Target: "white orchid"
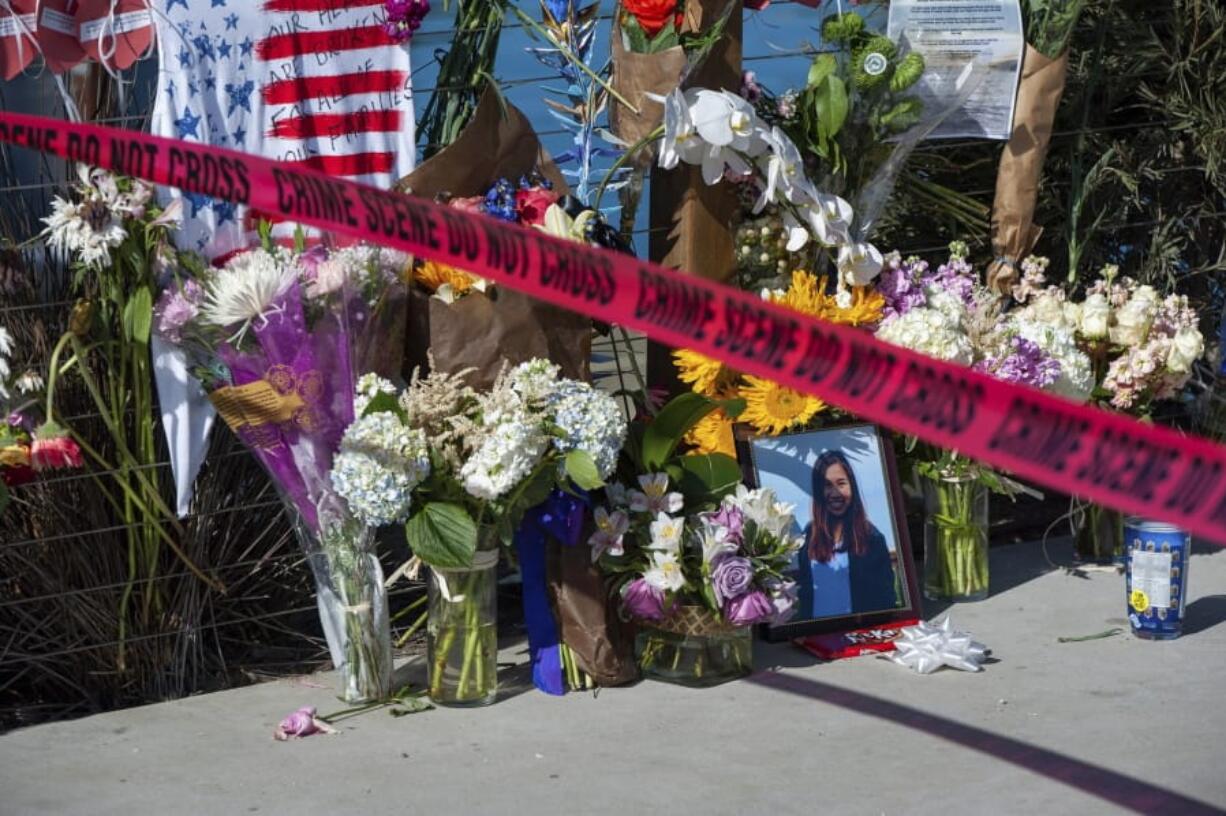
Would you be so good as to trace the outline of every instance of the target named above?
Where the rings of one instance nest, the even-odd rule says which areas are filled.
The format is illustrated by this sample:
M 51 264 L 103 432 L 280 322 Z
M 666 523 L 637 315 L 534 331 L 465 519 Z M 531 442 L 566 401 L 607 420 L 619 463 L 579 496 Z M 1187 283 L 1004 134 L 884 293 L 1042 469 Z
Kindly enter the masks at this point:
M 758 213 L 769 204 L 784 201 L 796 204 L 816 200 L 818 194 L 813 188 L 804 171 L 803 157 L 794 142 L 776 125 L 764 136 L 768 149 L 759 157 L 758 166 L 767 182 L 755 204 L 753 212 Z
M 766 130 L 759 121 L 753 107 L 741 97 L 726 91 L 715 91 L 701 88 L 688 90 L 685 95 L 690 111 L 690 118 L 700 137 L 710 145 L 729 148 L 755 158 L 767 149 Z
M 691 118 L 689 106 L 682 91 L 678 88 L 664 97 L 650 95 L 654 99 L 663 103 L 664 111 L 664 136 L 659 150 L 658 165 L 663 169 L 674 169 L 679 163 L 700 164 L 704 145 Z
M 863 242 L 854 242 L 840 247 L 837 261 L 840 285 L 867 285 L 879 274 L 883 264 L 883 257 L 880 251 L 871 244 Z

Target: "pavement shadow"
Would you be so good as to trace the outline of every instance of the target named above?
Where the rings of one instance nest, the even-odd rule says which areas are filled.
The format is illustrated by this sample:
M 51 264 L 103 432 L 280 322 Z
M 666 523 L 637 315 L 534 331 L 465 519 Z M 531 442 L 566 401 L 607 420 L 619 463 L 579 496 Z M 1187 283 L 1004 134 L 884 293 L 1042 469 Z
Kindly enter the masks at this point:
M 1209 804 L 1062 753 L 955 721 L 885 699 L 822 682 L 789 674 L 766 673 L 753 675 L 747 680 L 778 691 L 806 697 L 910 728 L 989 755 L 1090 794 L 1124 809 L 1140 813 L 1178 813 L 1183 816 L 1220 815 L 1225 812 Z
M 1183 636 L 1193 635 L 1212 628 L 1226 621 L 1226 595 L 1213 595 L 1199 598 L 1188 603 L 1184 611 Z

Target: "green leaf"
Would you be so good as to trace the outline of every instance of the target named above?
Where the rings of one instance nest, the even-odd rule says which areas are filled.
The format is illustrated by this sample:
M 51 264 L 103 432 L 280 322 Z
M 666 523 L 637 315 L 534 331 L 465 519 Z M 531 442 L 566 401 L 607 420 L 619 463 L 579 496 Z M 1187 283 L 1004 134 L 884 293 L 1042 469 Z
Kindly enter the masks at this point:
M 149 342 L 152 324 L 152 294 L 149 286 L 140 286 L 132 294 L 125 305 L 123 315 L 123 322 L 125 338 L 130 341 L 140 344 L 145 344 Z
M 817 123 L 820 137 L 827 140 L 835 137 L 846 121 L 849 110 L 849 103 L 845 83 L 838 76 L 828 75 L 814 88 L 814 111 L 817 117 Z
M 621 16 L 622 28 L 626 38 L 626 46 L 629 51 L 636 53 L 647 53 L 649 48 L 648 38 L 635 17 L 629 13 L 623 12 Z
M 594 490 L 604 486 L 605 482 L 601 479 L 596 465 L 590 454 L 584 450 L 578 449 L 568 452 L 565 458 L 565 470 L 572 481 L 579 487 L 585 490 Z
M 477 546 L 477 525 L 460 505 L 443 502 L 430 502 L 423 505 L 407 522 L 405 530 L 408 543 L 414 553 L 428 566 L 444 568 L 462 568 L 470 566 Z
M 361 416 L 368 416 L 375 413 L 384 412 L 392 413 L 396 415 L 404 422 L 407 418 L 404 411 L 400 405 L 396 395 L 385 392 L 380 392 L 373 396 L 369 401 Z
M 647 46 L 647 53 L 658 53 L 678 45 L 679 39 L 674 23 L 671 20 L 666 26 L 659 31 L 650 41 Z
M 735 419 L 745 410 L 747 403 L 745 399 L 741 398 L 736 398 L 719 402 L 719 407 L 723 410 L 724 414 L 730 419 Z
M 702 498 L 716 501 L 734 490 L 743 478 L 738 461 L 726 454 L 718 453 L 683 456 L 678 461 L 682 473 L 677 482 L 677 489 L 687 497 Z
M 679 395 L 664 406 L 652 422 L 645 427 L 642 448 L 642 460 L 647 471 L 658 471 L 671 457 L 684 436 L 694 425 L 718 407 L 718 403 L 704 396 L 690 392 Z
M 824 53 L 816 57 L 812 63 L 809 70 L 806 82 L 807 87 L 814 87 L 821 83 L 826 77 L 831 75 L 837 70 L 838 64 L 835 56 L 831 53 Z
M 523 486 L 517 497 L 516 504 L 518 509 L 522 511 L 535 506 L 546 500 L 556 483 L 554 466 L 547 465 L 538 469 Z

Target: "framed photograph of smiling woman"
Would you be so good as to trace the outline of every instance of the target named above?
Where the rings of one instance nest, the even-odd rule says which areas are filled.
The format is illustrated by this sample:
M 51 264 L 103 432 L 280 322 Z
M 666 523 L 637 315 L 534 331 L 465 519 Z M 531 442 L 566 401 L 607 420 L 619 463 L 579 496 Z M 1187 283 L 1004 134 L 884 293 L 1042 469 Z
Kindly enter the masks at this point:
M 766 627 L 765 638 L 777 641 L 818 634 L 885 625 L 921 616 L 916 572 L 907 538 L 902 497 L 890 440 L 873 424 L 855 424 L 771 437 L 748 437 L 738 440 L 739 457 L 750 485 L 772 488 L 781 501 L 793 504 L 797 531 L 805 543 L 794 560 L 790 577 L 797 582 L 798 612 L 788 624 Z

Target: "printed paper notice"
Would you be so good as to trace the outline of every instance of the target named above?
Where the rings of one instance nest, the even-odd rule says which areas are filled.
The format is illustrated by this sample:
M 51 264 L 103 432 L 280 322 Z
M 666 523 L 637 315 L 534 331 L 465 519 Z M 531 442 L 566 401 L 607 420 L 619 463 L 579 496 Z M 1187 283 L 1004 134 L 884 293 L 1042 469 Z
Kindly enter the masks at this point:
M 1021 68 L 1024 40 L 1019 0 L 892 0 L 889 10 L 888 36 L 925 57 L 926 70 L 922 80 L 911 90 L 924 100 L 926 116 L 946 111 L 956 98 L 959 78 L 971 63 L 979 60 L 986 68 L 986 76 L 960 107 L 951 112 L 926 138 L 981 138 L 1007 140 L 1011 134 L 1014 109 Z
M 1147 595 L 1151 608 L 1165 608 L 1170 607 L 1172 554 L 1168 552 L 1156 552 L 1133 550 L 1131 554 L 1131 578 L 1133 591 L 1142 590 Z

